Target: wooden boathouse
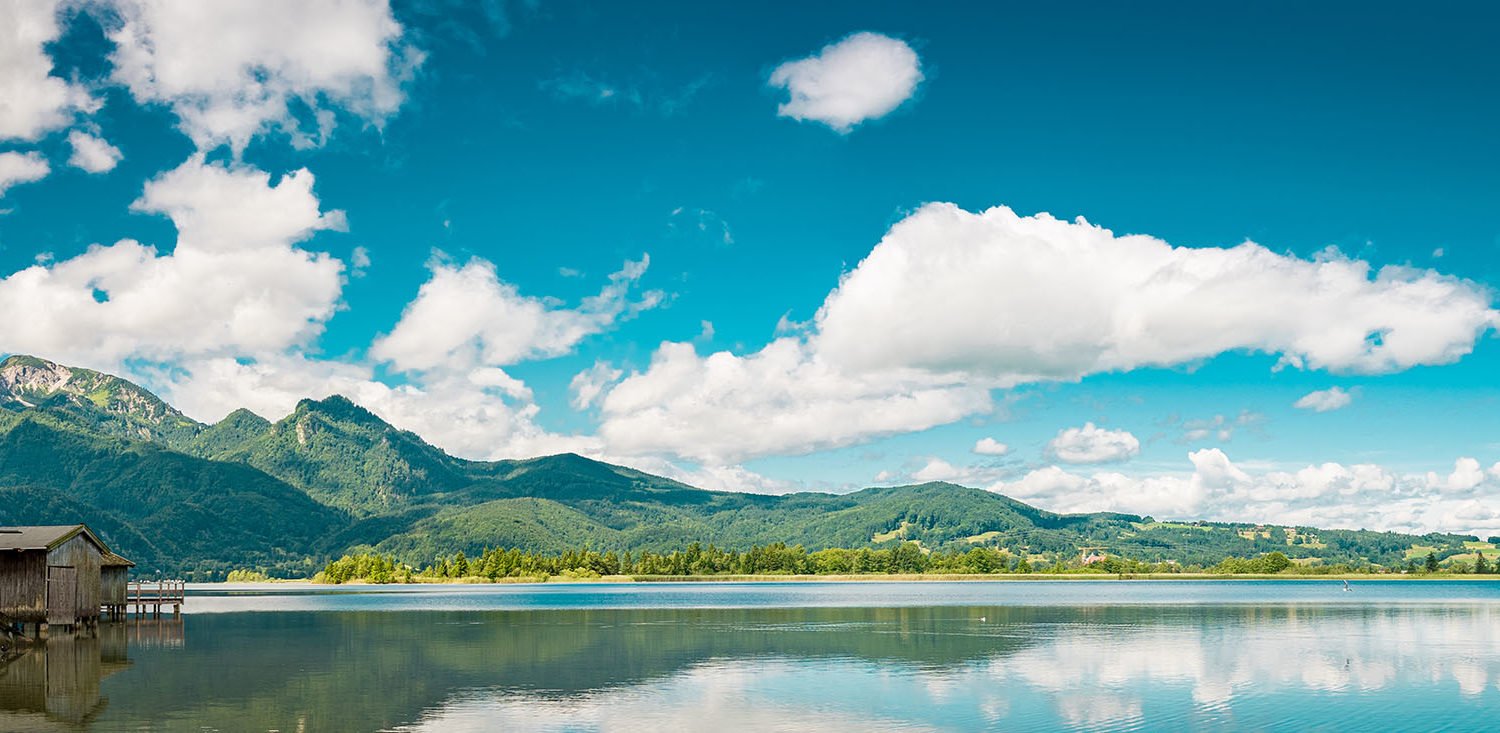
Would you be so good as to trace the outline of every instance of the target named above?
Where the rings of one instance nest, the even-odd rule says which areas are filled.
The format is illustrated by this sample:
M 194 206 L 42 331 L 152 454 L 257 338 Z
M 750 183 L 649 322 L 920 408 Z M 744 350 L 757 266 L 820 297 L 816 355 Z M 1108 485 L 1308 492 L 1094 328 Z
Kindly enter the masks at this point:
M 0 527 L 0 621 L 23 624 L 39 630 L 42 625 L 70 627 L 96 624 L 105 605 L 124 605 L 126 575 L 133 563 L 113 553 L 85 524 L 48 526 Z M 110 582 L 109 596 L 105 590 L 105 578 Z
M 101 563 L 101 602 L 103 613 L 111 618 L 123 618 L 127 609 L 127 589 L 129 585 L 129 574 L 135 563 L 112 552 L 107 552 L 103 557 Z

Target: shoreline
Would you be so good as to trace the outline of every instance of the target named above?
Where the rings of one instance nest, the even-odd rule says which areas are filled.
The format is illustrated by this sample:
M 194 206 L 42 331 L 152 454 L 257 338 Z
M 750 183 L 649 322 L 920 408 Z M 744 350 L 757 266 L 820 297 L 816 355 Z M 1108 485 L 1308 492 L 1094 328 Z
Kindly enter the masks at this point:
M 782 582 L 805 583 L 827 582 L 844 583 L 878 583 L 973 582 L 977 583 L 1042 582 L 1194 581 L 1201 582 L 1244 581 L 1296 581 L 1305 582 L 1328 581 L 1389 581 L 1412 582 L 1450 581 L 1467 582 L 1500 582 L 1500 575 L 1359 574 L 1353 573 L 1317 575 L 1175 573 L 1135 574 L 1033 574 L 961 574 L 757 575 L 671 576 L 650 575 L 574 578 L 565 576 L 502 578 L 493 581 L 478 575 L 463 579 L 425 579 L 407 583 L 373 583 L 366 580 L 354 580 L 342 583 L 321 583 L 308 579 L 272 579 L 267 581 L 239 582 L 220 581 L 189 584 L 195 586 L 306 586 L 331 588 L 348 587 L 466 586 L 572 584 L 771 583 Z

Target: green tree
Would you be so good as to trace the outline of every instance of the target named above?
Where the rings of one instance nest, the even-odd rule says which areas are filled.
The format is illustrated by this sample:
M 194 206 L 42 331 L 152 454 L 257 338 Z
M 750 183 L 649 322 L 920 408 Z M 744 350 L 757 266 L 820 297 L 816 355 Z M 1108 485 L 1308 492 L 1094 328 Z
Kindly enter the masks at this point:
M 1293 565 L 1290 559 L 1280 551 L 1276 551 L 1268 554 L 1262 558 L 1263 566 L 1263 571 L 1269 573 L 1280 573 Z
M 1429 552 L 1426 557 L 1425 562 L 1425 568 L 1427 572 L 1437 572 L 1439 568 L 1438 560 L 1434 552 Z
M 921 573 L 925 568 L 925 558 L 918 544 L 911 542 L 903 542 L 891 550 L 891 558 L 890 573 Z
M 1474 568 L 1474 574 L 1487 574 L 1491 572 L 1490 566 L 1482 552 L 1481 553 L 1477 553 Z
M 966 571 L 976 573 L 990 573 L 995 571 L 998 566 L 1003 566 L 1003 560 L 992 550 L 983 547 L 970 550 L 964 557 L 963 566 Z

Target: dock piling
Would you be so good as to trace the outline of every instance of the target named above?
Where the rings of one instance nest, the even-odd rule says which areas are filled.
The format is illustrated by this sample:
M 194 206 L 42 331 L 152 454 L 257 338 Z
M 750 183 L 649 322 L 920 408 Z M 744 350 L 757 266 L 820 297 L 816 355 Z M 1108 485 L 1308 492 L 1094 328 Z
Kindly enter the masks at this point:
M 157 581 L 132 581 L 128 583 L 126 603 L 121 613 L 129 613 L 130 607 L 134 607 L 137 617 L 149 615 L 160 619 L 164 606 L 171 605 L 173 617 L 180 615 L 182 606 L 185 602 L 185 582 L 180 580 L 159 580 Z

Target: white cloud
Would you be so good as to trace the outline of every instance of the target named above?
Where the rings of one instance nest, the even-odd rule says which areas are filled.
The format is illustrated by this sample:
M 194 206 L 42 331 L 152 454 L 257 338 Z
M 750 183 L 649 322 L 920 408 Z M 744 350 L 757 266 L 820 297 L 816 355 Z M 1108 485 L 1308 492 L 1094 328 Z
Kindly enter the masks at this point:
M 111 170 L 119 163 L 123 156 L 120 150 L 103 139 L 75 129 L 68 134 L 68 141 L 72 149 L 68 164 L 91 173 L 103 173 Z
M 523 296 L 514 285 L 500 279 L 492 263 L 476 258 L 461 266 L 437 260 L 430 264 L 432 275 L 405 310 L 391 333 L 376 340 L 370 351 L 375 359 L 393 364 L 400 371 L 471 368 L 479 365 L 506 366 L 530 359 L 566 354 L 585 337 L 602 332 L 622 319 L 658 305 L 663 297 L 659 291 L 648 291 L 638 300 L 629 300 L 629 293 L 646 271 L 650 258 L 643 259 L 626 263 L 597 295 L 585 298 L 577 308 L 557 308 L 550 300 Z
M 319 230 L 345 231 L 348 226 L 342 210 L 321 213 L 319 201 L 312 191 L 314 177 L 307 169 L 301 169 L 287 174 L 272 186 L 269 173 L 248 167 L 206 164 L 199 154 L 146 184 L 141 198 L 132 205 L 133 210 L 169 215 L 178 231 L 178 251 L 186 244 L 194 251 L 228 252 L 274 248 L 306 239 Z
M 1092 464 L 1124 461 L 1138 454 L 1140 449 L 1140 441 L 1128 431 L 1099 428 L 1091 421 L 1080 428 L 1070 428 L 1060 431 L 1048 444 L 1046 450 L 1048 455 L 1062 462 L 1076 464 Z
M 1310 392 L 1297 400 L 1293 405 L 1295 408 L 1312 410 L 1316 412 L 1326 412 L 1340 409 L 1352 403 L 1354 393 L 1336 386 L 1328 389 Z
M 8 189 L 16 185 L 32 182 L 42 179 L 50 173 L 50 168 L 44 157 L 37 152 L 23 153 L 13 151 L 0 153 L 0 196 L 3 196 Z
M 1427 486 L 1448 493 L 1467 492 L 1481 485 L 1486 479 L 1486 474 L 1479 461 L 1471 457 L 1461 457 L 1455 461 L 1454 470 L 1446 476 L 1441 476 L 1435 472 L 1428 472 L 1426 481 Z
M 968 486 L 988 486 L 1005 477 L 1011 475 L 1011 469 L 983 463 L 964 465 L 956 465 L 940 457 L 930 456 L 919 460 L 920 466 L 915 462 L 909 462 L 900 470 L 883 470 L 876 475 L 874 481 L 883 484 L 897 482 L 912 483 L 945 482 Z
M 822 123 L 841 133 L 847 133 L 860 123 L 886 115 L 910 98 L 923 78 L 918 55 L 908 44 L 901 40 L 870 32 L 860 32 L 824 47 L 816 55 L 780 64 L 770 75 L 769 85 L 790 91 L 790 99 L 779 106 L 777 114 L 799 120 L 810 120 Z
M 285 3 L 270 12 L 256 0 L 226 0 L 187 4 L 165 0 L 116 0 L 119 22 L 108 34 L 117 47 L 111 57 L 114 80 L 125 85 L 140 104 L 166 104 L 179 116 L 182 128 L 201 149 L 228 143 L 237 153 L 255 136 L 275 130 L 288 132 L 296 145 L 320 144 L 332 130 L 339 109 L 377 125 L 395 112 L 403 100 L 401 85 L 422 57 L 402 41 L 402 31 L 385 0 L 350 0 L 332 3 Z
M 1236 350 L 1280 354 L 1288 366 L 1366 373 L 1395 372 L 1412 366 L 1449 363 L 1472 351 L 1475 340 L 1500 320 L 1488 290 L 1477 284 L 1433 272 L 1393 266 L 1372 273 L 1370 264 L 1328 252 L 1313 261 L 1276 253 L 1250 242 L 1231 248 L 1183 248 L 1143 235 L 1119 236 L 1085 222 L 1067 223 L 1044 214 L 1023 217 L 1002 206 L 975 215 L 950 204 L 928 204 L 894 226 L 865 260 L 843 280 L 818 311 L 818 352 L 831 362 L 850 370 L 917 368 L 939 373 L 966 373 L 1002 386 L 1040 379 L 1075 379 L 1087 374 L 1189 362 Z
M 362 245 L 356 247 L 351 251 L 350 264 L 352 269 L 351 276 L 356 277 L 363 277 L 372 263 L 368 249 Z
M 812 322 L 745 356 L 722 351 L 701 357 L 690 344 L 662 343 L 646 371 L 628 376 L 603 399 L 601 436 L 631 452 L 663 452 L 695 460 L 730 462 L 756 456 L 810 452 L 940 425 L 993 410 L 990 390 L 1039 381 L 1079 379 L 1090 374 L 1190 363 L 1232 350 L 1280 354 L 1282 367 L 1377 373 L 1458 360 L 1500 319 L 1482 285 L 1432 272 L 1389 266 L 1373 273 L 1370 264 L 1329 253 L 1308 261 L 1248 243 L 1231 248 L 1177 248 L 1145 235 L 1119 236 L 1085 222 L 1065 223 L 1044 214 L 1022 218 L 1003 206 L 974 215 L 950 204 L 930 204 L 897 223 L 865 259 L 829 294 Z
M 37 140 L 49 131 L 65 126 L 71 122 L 76 111 L 90 111 L 98 105 L 83 88 L 52 75 L 53 63 L 46 53 L 45 46 L 58 39 L 62 30 L 58 22 L 59 1 L 53 0 L 21 0 L 0 3 L 0 139 Z
M 986 437 L 977 441 L 972 450 L 975 454 L 990 456 L 1003 456 L 1008 454 L 1011 450 L 1008 445 L 1000 442 L 991 437 Z
M 178 229 L 178 241 L 169 255 L 130 239 L 91 247 L 81 255 L 54 263 L 40 263 L 0 279 L 0 312 L 29 314 L 24 318 L 0 319 L 0 340 L 10 351 L 39 353 L 69 363 L 110 369 L 126 358 L 165 360 L 192 355 L 272 353 L 309 341 L 335 311 L 341 291 L 343 263 L 323 253 L 308 252 L 293 246 L 318 230 L 343 228 L 340 212 L 321 213 L 312 189 L 313 177 L 304 170 L 288 174 L 272 186 L 269 175 L 253 168 L 207 164 L 197 157 L 147 183 L 144 194 L 132 207 L 143 212 L 168 214 Z
M 574 408 L 580 410 L 587 409 L 595 403 L 609 385 L 619 380 L 624 372 L 599 359 L 591 368 L 577 373 L 570 382 L 570 391 L 573 395 L 571 403 Z
M 1137 476 L 1105 471 L 1084 475 L 1053 466 L 1032 471 L 1017 479 L 995 483 L 988 488 L 1057 512 L 1112 511 L 1174 519 L 1197 519 L 1421 533 L 1437 531 L 1474 533 L 1483 536 L 1500 533 L 1500 471 L 1483 472 L 1473 458 L 1459 458 L 1452 474 L 1404 474 L 1373 464 L 1322 463 L 1293 471 L 1272 470 L 1253 474 L 1234 464 L 1221 450 L 1214 448 L 1189 452 L 1192 472 Z
M 808 353 L 806 343 L 794 337 L 779 338 L 757 353 L 741 357 L 726 351 L 700 357 L 690 343 L 662 343 L 647 370 L 627 377 L 603 397 L 601 435 L 613 450 L 630 454 L 665 453 L 715 464 L 733 463 L 754 456 L 785 453 L 803 453 L 860 442 L 871 437 L 921 430 L 992 409 L 988 389 L 937 382 L 922 375 L 872 375 L 850 378 Z
M 912 479 L 919 482 L 951 481 L 963 474 L 962 470 L 939 458 L 934 457 L 929 459 L 925 465 L 911 475 Z

